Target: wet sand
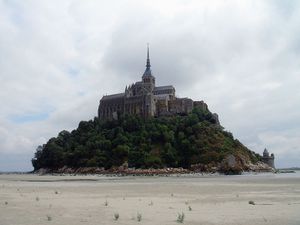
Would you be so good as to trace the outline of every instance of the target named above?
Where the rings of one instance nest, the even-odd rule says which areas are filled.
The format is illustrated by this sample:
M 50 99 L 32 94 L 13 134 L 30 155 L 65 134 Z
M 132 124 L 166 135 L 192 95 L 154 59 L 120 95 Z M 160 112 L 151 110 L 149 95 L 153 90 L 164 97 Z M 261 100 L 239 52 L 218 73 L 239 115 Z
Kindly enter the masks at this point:
M 0 175 L 0 225 L 42 225 L 46 224 L 69 225 L 86 224 L 90 225 L 107 224 L 149 224 L 165 225 L 178 224 L 177 219 L 178 213 L 185 213 L 183 224 L 200 225 L 224 224 L 229 225 L 271 224 L 276 225 L 300 225 L 300 175 L 266 174 L 239 176 L 215 176 L 153 177 L 119 177 L 83 176 L 58 176 L 16 175 L 11 174 L 7 175 Z M 119 220 L 114 220 L 114 214 L 119 214 Z M 137 218 L 138 212 L 141 216 L 141 222 Z M 254 201 L 255 205 L 251 205 L 248 201 Z

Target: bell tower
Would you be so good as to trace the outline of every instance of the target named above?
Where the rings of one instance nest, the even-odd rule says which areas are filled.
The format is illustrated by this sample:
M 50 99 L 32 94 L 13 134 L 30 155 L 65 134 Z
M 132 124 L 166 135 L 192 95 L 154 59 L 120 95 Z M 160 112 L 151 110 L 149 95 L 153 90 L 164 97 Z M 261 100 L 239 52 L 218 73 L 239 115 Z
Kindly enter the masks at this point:
M 147 56 L 146 69 L 142 77 L 142 79 L 143 87 L 151 93 L 152 93 L 153 90 L 155 86 L 155 78 L 152 74 L 150 62 L 149 51 L 149 44 L 147 44 Z

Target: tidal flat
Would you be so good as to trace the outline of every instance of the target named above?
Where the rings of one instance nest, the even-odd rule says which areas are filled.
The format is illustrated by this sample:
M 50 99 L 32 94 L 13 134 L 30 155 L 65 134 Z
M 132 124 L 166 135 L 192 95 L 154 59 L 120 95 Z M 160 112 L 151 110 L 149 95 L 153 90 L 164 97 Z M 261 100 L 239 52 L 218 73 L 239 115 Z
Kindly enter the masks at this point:
M 208 225 L 216 224 L 227 225 L 258 225 L 262 224 L 283 225 L 300 225 L 300 176 L 298 172 L 294 174 L 253 174 L 234 176 L 188 175 L 184 176 L 152 177 L 136 177 L 132 176 L 118 177 L 111 177 L 91 175 L 83 176 L 66 175 L 62 176 L 25 174 L 0 174 L 0 225 L 73 225 L 86 224 L 90 225 L 109 224 L 146 224 L 169 225 L 173 224 Z

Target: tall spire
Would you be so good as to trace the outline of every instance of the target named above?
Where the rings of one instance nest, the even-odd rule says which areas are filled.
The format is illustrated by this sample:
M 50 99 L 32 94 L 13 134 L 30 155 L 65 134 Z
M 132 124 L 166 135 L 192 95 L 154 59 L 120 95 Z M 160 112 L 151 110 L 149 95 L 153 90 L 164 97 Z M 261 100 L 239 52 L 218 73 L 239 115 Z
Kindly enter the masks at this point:
M 147 58 L 146 69 L 143 75 L 144 76 L 152 76 L 151 69 L 150 70 L 151 65 L 150 64 L 149 49 L 149 43 L 147 43 Z
M 149 43 L 147 43 L 147 62 L 146 67 L 148 68 L 149 67 L 150 68 L 151 67 L 150 63 L 149 50 Z

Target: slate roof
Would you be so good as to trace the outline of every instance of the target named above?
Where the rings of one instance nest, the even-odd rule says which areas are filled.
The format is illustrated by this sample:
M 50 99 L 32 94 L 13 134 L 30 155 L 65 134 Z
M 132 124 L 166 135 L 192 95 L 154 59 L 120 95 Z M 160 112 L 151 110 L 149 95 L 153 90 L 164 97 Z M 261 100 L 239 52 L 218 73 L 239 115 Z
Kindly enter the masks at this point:
M 166 90 L 173 89 L 175 88 L 171 85 L 166 85 L 168 86 L 159 86 L 154 88 L 154 91 Z
M 125 93 L 117 93 L 119 94 L 107 95 L 103 96 L 102 99 L 103 100 L 109 100 L 113 99 L 122 98 L 125 96 Z

